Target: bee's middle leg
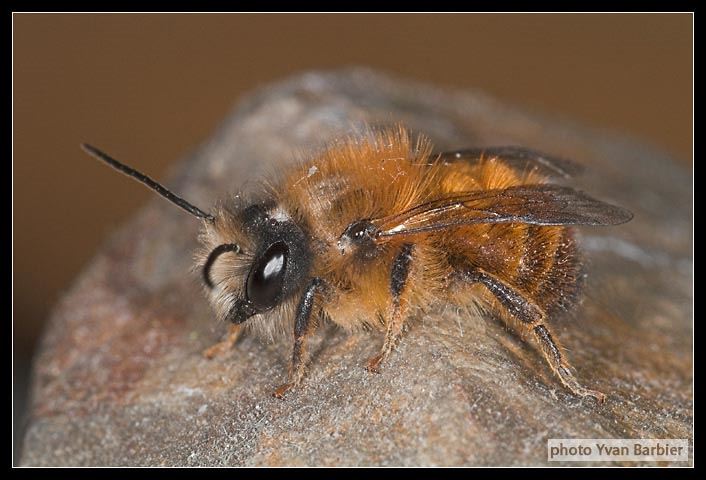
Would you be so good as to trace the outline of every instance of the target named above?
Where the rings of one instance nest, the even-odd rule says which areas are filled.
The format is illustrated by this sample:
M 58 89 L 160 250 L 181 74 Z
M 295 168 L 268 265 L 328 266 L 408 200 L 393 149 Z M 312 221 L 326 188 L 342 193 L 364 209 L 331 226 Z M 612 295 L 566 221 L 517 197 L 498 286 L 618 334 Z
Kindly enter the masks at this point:
M 378 373 L 380 365 L 389 355 L 396 346 L 401 335 L 404 323 L 404 316 L 406 312 L 407 297 L 409 290 L 408 282 L 414 244 L 404 244 L 395 258 L 391 271 L 390 284 L 391 302 L 386 320 L 386 331 L 385 340 L 380 353 L 369 359 L 367 366 L 367 370 L 374 373 Z

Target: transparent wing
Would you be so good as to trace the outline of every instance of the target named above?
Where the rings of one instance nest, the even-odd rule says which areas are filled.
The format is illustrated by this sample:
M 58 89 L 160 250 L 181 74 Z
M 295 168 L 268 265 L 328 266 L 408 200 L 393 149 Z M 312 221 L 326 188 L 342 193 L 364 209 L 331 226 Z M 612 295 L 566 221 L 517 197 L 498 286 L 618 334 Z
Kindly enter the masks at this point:
M 440 230 L 461 225 L 485 223 L 520 223 L 540 225 L 615 225 L 627 222 L 633 217 L 632 213 L 623 208 L 600 201 L 572 188 L 555 185 L 536 184 L 510 187 L 505 189 L 465 192 L 423 203 L 399 214 L 372 219 L 369 221 L 375 228 L 378 241 L 397 236 L 404 236 Z

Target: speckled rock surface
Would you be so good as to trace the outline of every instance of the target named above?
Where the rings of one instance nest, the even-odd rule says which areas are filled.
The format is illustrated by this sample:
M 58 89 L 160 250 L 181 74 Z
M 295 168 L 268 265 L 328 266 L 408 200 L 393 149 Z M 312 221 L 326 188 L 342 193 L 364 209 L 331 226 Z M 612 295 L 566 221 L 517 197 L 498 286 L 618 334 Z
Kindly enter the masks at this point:
M 202 294 L 198 275 L 189 270 L 199 222 L 157 198 L 109 241 L 55 310 L 34 366 L 33 401 L 21 457 L 21 465 L 386 465 L 546 465 L 548 438 L 693 438 L 692 335 L 691 178 L 666 156 L 628 140 L 515 110 L 476 92 L 454 92 L 360 70 L 302 74 L 246 97 L 210 140 L 182 162 L 168 185 L 203 207 L 299 151 L 313 147 L 363 121 L 383 123 L 400 121 L 431 136 L 438 148 L 508 144 L 524 145 L 571 158 L 588 167 L 575 184 L 598 198 L 624 205 L 636 214 L 632 223 L 612 228 L 581 228 L 581 242 L 590 259 L 587 297 L 573 320 L 554 323 L 582 382 L 609 394 L 605 405 L 575 398 L 565 391 L 537 353 L 494 318 L 479 318 L 452 306 L 418 318 L 379 376 L 370 374 L 362 367 L 383 340 L 372 333 L 348 336 L 330 327 L 320 330 L 313 345 L 314 359 L 304 386 L 280 401 L 271 396 L 274 387 L 284 382 L 291 341 L 268 345 L 254 338 L 243 338 L 227 356 L 208 361 L 199 352 L 218 339 L 219 329 Z

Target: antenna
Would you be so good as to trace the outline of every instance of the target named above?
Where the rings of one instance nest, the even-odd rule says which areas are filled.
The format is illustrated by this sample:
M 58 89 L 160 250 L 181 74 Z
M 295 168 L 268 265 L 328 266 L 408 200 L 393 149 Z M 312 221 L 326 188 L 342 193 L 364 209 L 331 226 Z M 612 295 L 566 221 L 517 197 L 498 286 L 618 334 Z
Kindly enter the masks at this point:
M 99 149 L 83 142 L 81 145 L 82 149 L 90 155 L 104 162 L 113 168 L 130 177 L 135 179 L 160 195 L 164 198 L 196 217 L 201 218 L 213 223 L 215 219 L 212 215 L 205 212 L 198 208 L 172 192 L 148 176 L 118 161 Z

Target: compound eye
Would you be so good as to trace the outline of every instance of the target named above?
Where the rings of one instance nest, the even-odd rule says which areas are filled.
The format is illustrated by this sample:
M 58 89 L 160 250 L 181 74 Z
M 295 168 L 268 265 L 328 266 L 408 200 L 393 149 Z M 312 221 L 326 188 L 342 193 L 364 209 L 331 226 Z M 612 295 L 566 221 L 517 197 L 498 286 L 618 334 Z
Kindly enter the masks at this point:
M 277 242 L 269 247 L 258 261 L 254 265 L 251 270 L 247 281 L 246 290 L 247 297 L 258 311 L 262 311 L 267 310 L 275 306 L 280 298 L 283 288 L 284 278 L 289 250 L 287 246 L 284 242 Z

